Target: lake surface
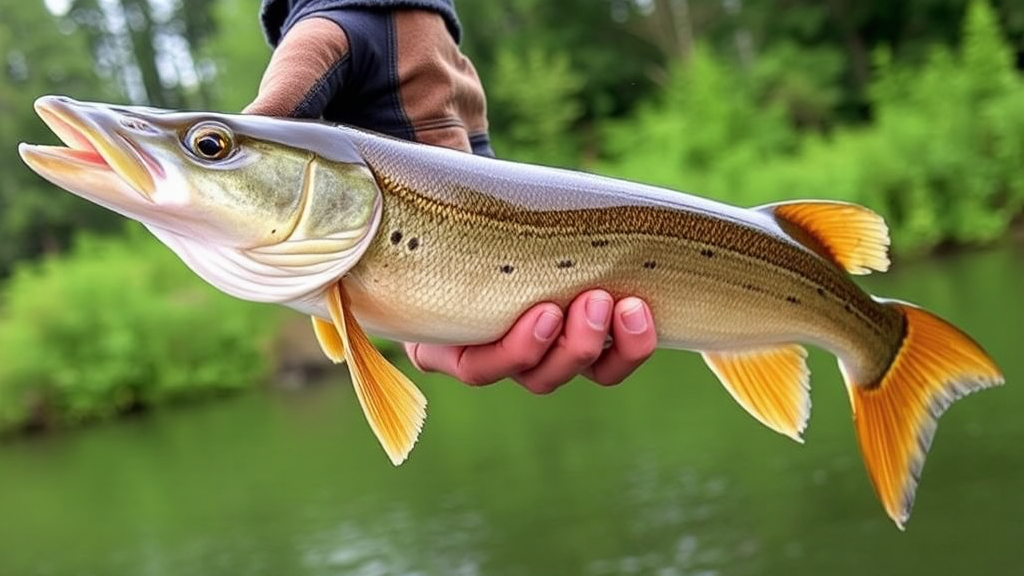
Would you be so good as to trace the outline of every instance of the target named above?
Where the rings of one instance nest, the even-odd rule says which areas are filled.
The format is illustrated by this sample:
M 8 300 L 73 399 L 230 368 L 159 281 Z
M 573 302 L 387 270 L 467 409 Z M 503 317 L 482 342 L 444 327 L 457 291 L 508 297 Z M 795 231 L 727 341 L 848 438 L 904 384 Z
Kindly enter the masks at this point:
M 474 390 L 440 377 L 417 377 L 431 403 L 426 428 L 409 462 L 395 470 L 369 432 L 341 368 L 333 382 L 307 391 L 258 393 L 201 406 L 171 409 L 87 429 L 0 444 L 0 574 L 5 576 L 380 575 L 455 576 L 766 575 L 1023 575 L 1024 561 L 1024 249 L 1003 249 L 915 263 L 896 263 L 896 272 L 864 280 L 872 292 L 921 304 L 951 320 L 983 343 L 1005 370 L 1008 385 L 957 402 L 941 421 L 906 533 L 897 531 L 877 502 L 859 459 L 846 394 L 831 356 L 812 352 L 813 413 L 803 446 L 763 428 L 734 403 L 695 354 L 662 351 L 628 382 L 613 390 L 575 382 L 550 397 L 533 397 L 509 383 Z

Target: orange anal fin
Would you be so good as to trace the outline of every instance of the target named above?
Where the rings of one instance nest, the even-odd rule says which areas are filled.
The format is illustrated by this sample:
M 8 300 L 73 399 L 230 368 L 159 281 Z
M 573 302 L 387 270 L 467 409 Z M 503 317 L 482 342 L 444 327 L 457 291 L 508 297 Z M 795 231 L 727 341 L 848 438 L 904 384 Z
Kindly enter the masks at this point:
M 872 271 L 886 271 L 889 266 L 888 248 L 890 244 L 887 226 L 881 216 L 867 208 L 854 204 L 830 201 L 795 201 L 765 205 L 757 209 L 773 215 L 793 238 L 832 261 L 849 273 L 859 275 L 868 274 Z
M 900 308 L 906 317 L 906 335 L 891 365 L 878 383 L 864 385 L 851 380 L 855 377 L 843 369 L 852 402 L 856 432 L 867 471 L 886 512 L 902 530 L 910 515 L 920 474 L 940 416 L 956 400 L 970 393 L 1003 383 L 1003 376 L 990 358 L 972 339 L 950 324 L 926 311 L 906 304 L 893 302 L 886 305 Z
M 384 358 L 364 333 L 351 312 L 341 285 L 337 283 L 328 290 L 328 307 L 335 327 L 340 335 L 347 358 L 351 376 L 358 400 L 371 427 L 393 464 L 399 465 L 406 459 L 417 439 L 426 416 L 426 399 L 417 387 L 403 374 Z
M 806 364 L 806 350 L 799 345 L 792 344 L 782 346 L 743 351 L 703 352 L 703 358 L 735 400 L 759 421 L 770 428 L 799 442 L 803 441 L 801 435 L 806 426 L 810 411 L 810 400 L 808 388 L 809 374 Z
M 336 364 L 345 363 L 345 347 L 340 334 L 333 323 L 321 319 L 317 317 L 311 317 L 313 328 L 319 344 L 324 353 L 330 360 Z

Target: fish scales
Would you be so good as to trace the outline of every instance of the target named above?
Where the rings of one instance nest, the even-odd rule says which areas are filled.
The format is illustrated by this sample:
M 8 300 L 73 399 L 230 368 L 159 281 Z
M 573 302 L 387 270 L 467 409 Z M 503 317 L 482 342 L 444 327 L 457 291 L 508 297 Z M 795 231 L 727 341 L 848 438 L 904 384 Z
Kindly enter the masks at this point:
M 587 207 L 595 192 L 615 181 L 574 173 L 541 174 L 535 181 L 508 173 L 496 178 L 488 160 L 475 159 L 439 172 L 429 157 L 411 158 L 402 153 L 403 142 L 376 139 L 363 143 L 368 164 L 385 196 L 381 229 L 367 253 L 347 277 L 357 316 L 373 331 L 399 340 L 444 343 L 484 343 L 499 338 L 522 312 L 541 299 L 564 305 L 583 290 L 600 286 L 616 296 L 637 295 L 648 301 L 656 318 L 661 346 L 692 350 L 761 345 L 809 337 L 817 344 L 864 366 L 902 336 L 902 316 L 876 303 L 839 268 L 781 232 L 772 220 L 752 211 L 745 219 L 728 213 L 727 206 L 705 201 L 698 206 L 652 200 L 635 194 L 599 199 L 603 207 Z M 392 240 L 396 231 L 421 243 L 413 250 Z M 508 182 L 517 187 L 536 186 L 534 193 L 507 193 Z M 400 319 L 390 312 L 397 296 L 404 313 Z M 566 209 L 553 207 L 545 196 L 555 196 Z M 886 364 L 879 361 L 874 378 L 880 375 Z

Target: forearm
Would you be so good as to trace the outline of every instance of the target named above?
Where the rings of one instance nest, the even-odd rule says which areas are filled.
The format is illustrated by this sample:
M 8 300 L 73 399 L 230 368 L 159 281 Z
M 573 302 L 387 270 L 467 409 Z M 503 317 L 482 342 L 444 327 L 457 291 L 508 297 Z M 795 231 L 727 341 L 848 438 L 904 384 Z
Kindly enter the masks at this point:
M 319 118 L 334 94 L 349 55 L 349 45 L 346 34 L 337 24 L 325 18 L 311 17 L 298 22 L 288 33 L 274 52 L 261 81 L 256 99 L 244 109 L 243 113 L 273 116 L 285 116 L 307 118 Z

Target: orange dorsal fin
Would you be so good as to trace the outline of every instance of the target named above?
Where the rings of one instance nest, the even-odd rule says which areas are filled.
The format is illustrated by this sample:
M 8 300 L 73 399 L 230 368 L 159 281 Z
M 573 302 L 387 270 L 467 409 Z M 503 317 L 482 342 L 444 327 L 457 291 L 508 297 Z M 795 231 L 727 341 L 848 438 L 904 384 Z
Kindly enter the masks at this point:
M 801 434 L 805 428 L 810 411 L 810 399 L 808 389 L 809 372 L 806 366 L 806 350 L 799 345 L 792 344 L 775 347 L 740 351 L 726 351 L 704 352 L 703 356 L 706 362 L 735 400 L 760 422 L 772 429 L 802 443 Z
M 861 275 L 876 271 L 886 271 L 889 266 L 888 248 L 890 244 L 887 225 L 881 216 L 867 208 L 854 204 L 830 201 L 793 201 L 760 206 L 758 210 L 772 214 L 791 237 L 832 261 L 850 274 Z
M 903 303 L 888 302 L 903 311 L 906 321 L 905 336 L 890 366 L 878 382 L 870 383 L 857 382 L 855 374 L 843 367 L 853 408 L 856 432 L 864 462 L 876 492 L 887 513 L 901 530 L 909 517 L 919 477 L 940 416 L 954 401 L 970 393 L 1002 383 L 1004 378 L 990 357 L 969 337 L 950 324 L 926 311 Z
M 324 353 L 333 363 L 338 364 L 345 362 L 345 347 L 340 334 L 334 324 L 326 321 L 314 316 L 311 318 L 315 334 L 319 344 Z
M 371 427 L 393 464 L 398 465 L 406 459 L 417 439 L 426 416 L 426 399 L 417 387 L 403 374 L 385 359 L 370 341 L 353 316 L 340 283 L 336 283 L 327 292 L 328 308 L 336 329 L 341 338 L 356 395 Z

